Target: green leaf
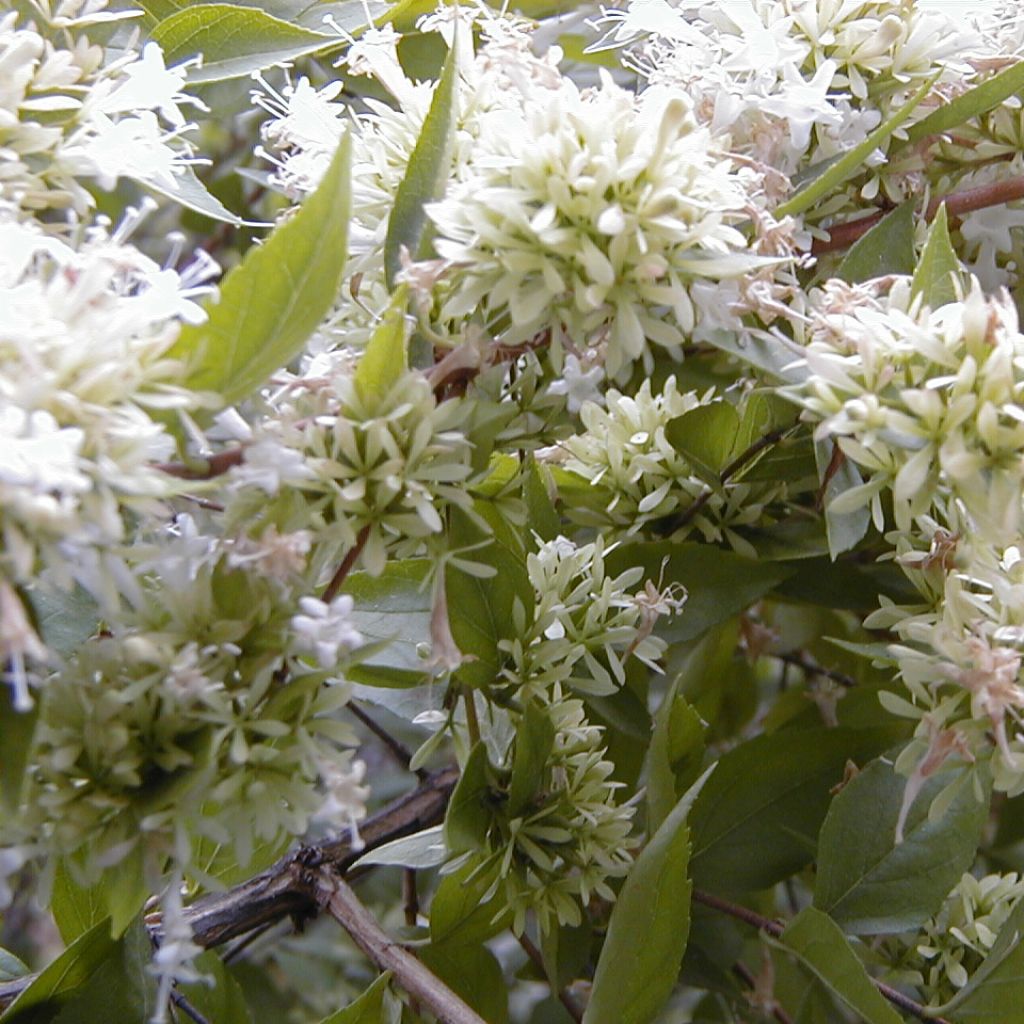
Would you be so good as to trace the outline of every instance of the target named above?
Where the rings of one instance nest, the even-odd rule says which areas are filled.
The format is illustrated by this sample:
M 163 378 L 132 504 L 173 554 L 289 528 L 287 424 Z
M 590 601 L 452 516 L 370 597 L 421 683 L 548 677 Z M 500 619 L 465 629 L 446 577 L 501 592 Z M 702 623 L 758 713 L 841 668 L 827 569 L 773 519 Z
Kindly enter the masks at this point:
M 930 114 L 909 128 L 907 133 L 908 143 L 912 145 L 930 135 L 940 134 L 994 108 L 1010 97 L 1019 94 L 1024 87 L 1024 64 L 1016 63 L 999 72 L 978 85 L 948 102 L 943 102 Z
M 444 839 L 450 853 L 455 854 L 480 849 L 491 822 L 488 807 L 491 792 L 490 779 L 490 768 L 485 745 L 479 741 L 471 751 L 449 802 L 444 823 Z
M 119 937 L 126 931 L 151 894 L 146 878 L 143 847 L 141 841 L 113 868 L 107 869 L 96 883 L 86 886 L 76 881 L 74 865 L 63 859 L 58 862 L 55 873 L 51 910 L 65 943 L 70 943 L 101 921 L 109 917 L 112 936 Z
M 715 348 L 727 353 L 742 363 L 751 366 L 772 379 L 786 383 L 802 383 L 810 375 L 805 362 L 806 354 L 800 346 L 785 337 L 765 334 L 754 336 L 740 336 L 733 332 L 717 329 L 708 333 L 704 340 Z
M 443 943 L 417 948 L 417 955 L 431 971 L 459 996 L 489 1024 L 508 1024 L 508 990 L 501 967 L 491 951 L 482 945 L 451 944 Z
M 395 194 L 389 218 L 384 250 L 385 283 L 388 288 L 394 288 L 395 279 L 401 268 L 401 251 L 404 246 L 413 260 L 424 255 L 422 248 L 428 223 L 424 205 L 441 197 L 449 174 L 457 119 L 457 80 L 458 26 L 456 23 L 452 43 L 419 136 L 407 163 L 405 175 Z
M 418 652 L 420 645 L 430 643 L 431 589 L 427 581 L 432 566 L 428 559 L 409 559 L 388 562 L 379 577 L 363 572 L 354 572 L 346 580 L 345 591 L 354 598 L 353 624 L 367 640 L 381 642 L 380 650 L 347 671 L 346 676 L 356 682 L 374 686 L 416 686 L 424 681 L 423 661 Z
M 799 913 L 788 925 L 777 942 L 779 946 L 793 953 L 820 979 L 833 995 L 869 1024 L 902 1024 L 902 1018 L 889 1004 L 875 987 L 862 964 L 837 925 L 826 914 L 809 906 Z
M 109 916 L 106 906 L 105 894 L 100 885 L 85 887 L 78 885 L 70 875 L 65 859 L 60 859 L 56 866 L 50 907 L 62 939 L 69 944 Z
M 704 735 L 705 725 L 700 716 L 679 691 L 681 675 L 671 687 L 654 717 L 654 726 L 646 757 L 647 779 L 646 794 L 648 814 L 647 833 L 654 833 L 666 818 L 680 797 L 696 779 L 700 771 L 705 750 Z
M 65 1002 L 73 991 L 86 983 L 114 953 L 119 944 L 111 937 L 109 921 L 104 920 L 82 935 L 36 977 L 30 985 L 22 991 L 0 1018 L 5 1022 L 52 1019 L 53 1013 L 47 1014 L 47 1010 L 54 1009 Z
M 16 809 L 21 801 L 26 769 L 40 712 L 40 701 L 36 699 L 32 707 L 24 712 L 14 708 L 12 687 L 0 684 L 0 734 L 2 738 L 0 745 L 0 790 L 5 808 L 12 811 Z
M 920 86 L 907 103 L 869 134 L 865 140 L 851 149 L 824 170 L 822 174 L 810 182 L 777 208 L 775 216 L 798 215 L 861 171 L 866 159 L 892 135 L 909 117 L 931 90 L 938 76 L 935 75 Z
M 690 821 L 693 838 L 692 877 L 697 887 L 717 892 L 741 892 L 764 889 L 796 873 L 812 860 L 817 836 L 831 801 L 830 789 L 841 781 L 847 760 L 863 763 L 882 753 L 901 737 L 900 726 L 892 727 L 783 730 L 751 739 L 725 753 L 717 763 L 717 770 L 698 798 Z
M 540 537 L 543 542 L 555 539 L 561 531 L 561 521 L 549 493 L 541 469 L 532 457 L 528 463 L 523 479 L 523 496 L 528 512 L 528 529 Z
M 680 583 L 686 587 L 689 596 L 682 613 L 658 624 L 658 633 L 671 642 L 678 642 L 699 636 L 711 627 L 730 618 L 763 596 L 796 570 L 792 567 L 748 559 L 730 551 L 698 543 L 655 542 L 624 544 L 607 554 L 606 563 L 610 574 L 618 574 L 635 565 L 643 566 L 646 578 L 657 581 L 661 576 L 664 562 L 663 584 Z
M 252 1024 L 252 1016 L 240 986 L 217 954 L 208 950 L 195 959 L 196 970 L 205 977 L 199 982 L 179 985 L 180 989 L 194 1007 L 212 1024 Z
M 450 945 L 461 944 L 475 945 L 486 941 L 507 928 L 511 921 L 511 914 L 507 908 L 502 891 L 492 892 L 494 872 L 477 872 L 474 864 L 468 864 L 441 879 L 430 905 L 430 930 L 432 943 Z
M 740 425 L 740 417 L 735 407 L 725 400 L 697 407 L 670 421 L 665 428 L 665 437 L 675 450 L 687 459 L 702 479 L 713 484 L 718 484 L 721 472 L 731 460 Z
M 193 84 L 236 78 L 300 56 L 339 46 L 341 41 L 338 36 L 314 31 L 274 17 L 258 9 L 220 3 L 186 7 L 164 19 L 151 31 L 152 39 L 161 45 L 166 63 L 170 65 L 201 55 L 202 65 L 189 71 L 188 81 Z
M 149 179 L 137 179 L 145 188 L 171 199 L 180 205 L 199 213 L 209 218 L 236 226 L 245 224 L 244 220 L 227 209 L 206 187 L 191 168 L 187 166 L 174 173 L 175 188 L 167 187 Z
M 946 896 L 972 864 L 988 815 L 988 801 L 978 801 L 973 785 L 977 769 L 972 767 L 936 775 L 918 796 L 904 830 L 904 842 L 895 845 L 895 829 L 907 780 L 896 774 L 888 761 L 876 760 L 850 781 L 834 799 L 819 836 L 814 905 L 838 922 L 847 933 L 862 935 L 900 932 L 918 928 L 938 910 Z M 952 781 L 951 776 L 962 781 L 951 806 L 935 821 L 929 821 L 929 806 L 936 795 Z
M 388 986 L 391 976 L 390 972 L 386 972 L 377 978 L 368 989 L 347 1006 L 339 1010 L 323 1020 L 320 1024 L 381 1024 L 385 1019 L 385 998 L 388 992 Z
M 185 383 L 192 389 L 217 391 L 227 406 L 244 398 L 261 385 L 270 374 L 294 358 L 334 304 L 346 259 L 350 203 L 349 188 L 350 138 L 345 135 L 321 183 L 296 214 L 276 228 L 262 245 L 251 246 L 240 264 L 231 270 L 222 283 L 219 300 L 208 309 L 209 319 L 203 324 L 184 327 L 169 356 L 186 360 L 191 368 Z
M 864 482 L 857 467 L 850 459 L 842 457 L 837 465 L 833 465 L 833 454 L 836 450 L 830 440 L 815 442 L 815 454 L 820 477 L 824 482 L 826 473 L 830 474 L 824 488 L 823 500 L 826 526 L 830 555 L 834 559 L 844 552 L 853 549 L 865 536 L 871 524 L 870 505 L 866 503 L 851 511 L 834 510 L 832 506 L 837 498 L 856 487 L 864 486 Z
M 526 570 L 525 552 L 518 534 L 506 521 L 493 503 L 483 500 L 474 502 L 474 511 L 490 526 L 491 535 L 486 534 L 475 521 L 460 509 L 452 509 L 450 535 L 460 544 L 485 544 L 468 553 L 467 557 L 491 570 L 488 579 L 468 573 L 455 566 L 446 568 L 445 581 L 452 635 L 459 649 L 470 658 L 455 671 L 459 681 L 470 687 L 488 687 L 496 681 L 504 657 L 498 649 L 498 641 L 513 637 L 515 633 L 513 610 L 517 599 L 524 608 L 532 609 L 533 593 Z
M 631 867 L 614 906 L 596 970 L 591 995 L 582 1024 L 646 1024 L 655 1018 L 675 986 L 689 934 L 691 884 L 687 876 L 690 842 L 687 818 L 708 773 L 679 801 Z
M 30 592 L 29 597 L 37 629 L 47 646 L 63 657 L 70 657 L 98 630 L 99 610 L 95 601 L 82 587 L 76 587 L 69 591 L 51 590 L 37 590 Z
M 957 292 L 955 283 L 961 273 L 961 264 L 952 245 L 948 230 L 946 207 L 944 202 L 939 208 L 930 228 L 920 261 L 913 275 L 912 284 L 912 296 L 922 295 L 926 304 L 935 309 L 956 299 Z
M 514 818 L 526 809 L 535 795 L 543 777 L 546 765 L 553 749 L 555 734 L 554 727 L 548 712 L 531 700 L 517 726 L 511 776 L 508 791 L 508 814 Z
M 352 866 L 387 865 L 424 869 L 439 866 L 448 859 L 448 852 L 444 841 L 443 826 L 435 826 L 408 836 L 404 836 L 375 848 L 360 857 Z
M 408 328 L 405 311 L 408 302 L 407 287 L 402 285 L 394 294 L 388 307 L 371 337 L 357 367 L 355 375 L 355 386 L 364 400 L 383 398 L 408 369 Z
M 915 200 L 908 200 L 885 216 L 852 245 L 837 270 L 836 276 L 849 283 L 857 283 L 891 274 L 914 274 L 916 261 L 914 243 Z
M 16 956 L 8 950 L 0 948 L 0 983 L 13 981 L 30 973 L 28 967 Z

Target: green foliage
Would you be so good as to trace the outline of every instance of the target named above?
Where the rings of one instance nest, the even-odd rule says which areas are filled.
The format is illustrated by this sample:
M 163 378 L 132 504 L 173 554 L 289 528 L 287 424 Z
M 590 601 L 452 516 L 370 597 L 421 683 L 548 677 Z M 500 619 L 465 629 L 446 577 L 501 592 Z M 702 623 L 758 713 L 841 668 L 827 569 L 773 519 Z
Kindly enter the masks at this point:
M 847 253 L 837 269 L 836 276 L 850 283 L 858 283 L 890 274 L 910 274 L 915 272 L 914 228 L 915 216 L 915 201 L 909 200 L 886 215 L 860 238 L 854 244 Z
M 789 923 L 779 939 L 780 945 L 797 956 L 821 981 L 836 999 L 854 1012 L 867 1024 L 899 1024 L 902 1018 L 885 1000 L 871 982 L 863 965 L 837 925 L 826 915 L 812 906 L 803 910 Z
M 320 1024 L 389 1024 L 396 1019 L 395 1014 L 388 1011 L 395 1009 L 389 1000 L 389 989 L 390 973 L 384 973 L 373 982 L 370 987 L 346 1007 L 324 1019 Z
M 227 3 L 211 3 L 184 7 L 160 21 L 152 31 L 152 38 L 162 45 L 168 65 L 201 55 L 202 64 L 190 72 L 190 81 L 194 83 L 211 82 L 245 76 L 277 63 L 338 46 L 335 36 L 303 28 L 254 8 L 246 8 Z
M 355 376 L 355 386 L 365 401 L 383 398 L 397 382 L 408 367 L 408 332 L 404 313 L 407 302 L 407 289 L 403 286 L 396 291 L 389 306 L 375 330 L 359 363 Z
M 262 245 L 252 247 L 221 284 L 219 300 L 208 310 L 209 319 L 203 324 L 183 328 L 170 354 L 186 360 L 189 366 L 188 385 L 194 389 L 218 391 L 226 405 L 250 395 L 270 374 L 293 358 L 335 301 L 347 255 L 347 238 L 350 209 L 349 186 L 350 138 L 344 137 L 323 180 L 298 213 L 276 228 Z
M 829 807 L 832 787 L 841 781 L 846 762 L 866 762 L 890 746 L 899 735 L 891 726 L 871 729 L 823 728 L 779 732 L 750 739 L 721 756 L 716 770 L 697 798 L 690 821 L 692 836 L 691 872 L 696 887 L 717 892 L 741 892 L 766 888 L 796 873 L 813 859 L 819 830 Z
M 972 864 L 988 817 L 987 801 L 979 800 L 973 782 L 979 770 L 972 768 L 943 773 L 932 779 L 915 801 L 900 844 L 895 842 L 895 831 L 907 781 L 895 773 L 886 759 L 873 761 L 844 787 L 831 804 L 819 837 L 814 903 L 852 935 L 894 933 L 917 928 L 933 915 L 966 869 Z M 929 812 L 932 801 L 948 786 L 956 786 L 954 801 L 933 819 Z
M 595 973 L 593 990 L 583 1019 L 585 1024 L 646 1024 L 657 1016 L 675 984 L 688 938 L 691 885 L 687 875 L 691 833 L 686 821 L 706 775 L 681 798 L 634 863 L 619 894 Z
M 939 208 L 931 227 L 919 262 L 913 272 L 912 288 L 915 295 L 920 294 L 930 306 L 937 307 L 954 300 L 957 293 L 955 283 L 961 277 L 961 264 L 951 243 L 948 230 L 946 207 L 944 203 Z
M 389 218 L 384 251 L 384 264 L 387 286 L 393 289 L 396 276 L 401 268 L 401 251 L 404 246 L 411 258 L 421 258 L 428 221 L 423 207 L 426 203 L 440 198 L 450 171 L 451 154 L 458 113 L 457 98 L 457 69 L 458 43 L 456 38 L 450 49 L 419 137 L 409 160 L 405 176 L 397 190 Z

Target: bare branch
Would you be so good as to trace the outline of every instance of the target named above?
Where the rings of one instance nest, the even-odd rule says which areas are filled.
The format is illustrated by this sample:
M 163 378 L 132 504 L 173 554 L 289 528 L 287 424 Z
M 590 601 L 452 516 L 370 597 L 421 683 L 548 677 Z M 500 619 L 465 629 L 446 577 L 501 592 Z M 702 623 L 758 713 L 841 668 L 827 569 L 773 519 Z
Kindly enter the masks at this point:
M 391 971 L 397 983 L 422 1005 L 428 1008 L 442 1024 L 487 1024 L 480 1017 L 410 952 L 389 937 L 343 879 L 323 869 L 320 874 L 321 896 L 326 911 L 345 928 L 357 946 L 382 970 Z

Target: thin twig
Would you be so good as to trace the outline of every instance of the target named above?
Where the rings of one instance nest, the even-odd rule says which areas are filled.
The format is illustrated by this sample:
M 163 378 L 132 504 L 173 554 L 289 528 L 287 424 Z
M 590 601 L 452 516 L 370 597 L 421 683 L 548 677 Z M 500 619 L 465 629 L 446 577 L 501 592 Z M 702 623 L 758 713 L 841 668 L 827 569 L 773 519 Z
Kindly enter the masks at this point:
M 523 933 L 517 937 L 520 945 L 534 965 L 543 975 L 547 976 L 547 972 L 543 962 L 543 958 L 537 947 L 527 935 Z M 582 1012 L 570 994 L 564 989 L 551 986 L 560 1002 L 574 1021 L 581 1024 L 583 1017 Z
M 784 924 L 760 914 L 748 908 L 703 891 L 693 890 L 693 900 L 750 925 L 775 938 L 780 937 L 784 930 Z M 877 979 L 871 978 L 872 982 L 881 995 L 905 1012 L 921 1020 L 937 1024 L 951 1024 L 947 1020 L 931 1015 L 927 1008 Z
M 389 752 L 402 767 L 408 770 L 413 755 L 398 739 L 394 737 L 353 701 L 346 705 L 348 711 L 382 742 Z M 422 776 L 426 774 L 421 770 L 417 773 Z
M 202 480 L 209 479 L 222 475 L 235 466 L 240 465 L 244 460 L 245 448 L 240 446 L 222 451 L 191 463 L 176 462 L 155 464 L 154 468 L 168 475 L 187 480 Z
M 1024 176 L 1018 176 L 932 198 L 925 212 L 926 220 L 931 221 L 937 214 L 944 203 L 949 217 L 959 217 L 966 213 L 1007 203 L 1024 197 Z M 855 220 L 833 225 L 826 229 L 829 233 L 828 240 L 815 240 L 811 249 L 812 254 L 817 255 L 848 248 L 883 218 L 889 210 L 877 210 L 868 215 Z
M 356 944 L 381 971 L 391 971 L 398 985 L 436 1016 L 440 1024 L 487 1024 L 484 1020 L 411 953 L 385 933 L 375 918 L 359 900 L 354 891 L 338 876 L 322 871 L 320 875 L 321 895 L 324 908 L 348 933 Z
M 222 954 L 221 959 L 225 964 L 233 962 L 250 946 L 256 941 L 279 924 L 279 921 L 267 921 L 247 934 L 234 943 Z
M 730 462 L 719 474 L 719 485 L 725 485 L 741 469 L 763 451 L 779 442 L 799 424 L 791 424 L 769 432 L 757 440 Z M 692 503 L 677 516 L 670 519 L 659 531 L 666 536 L 689 524 L 709 501 L 715 492 L 713 487 L 707 487 Z
M 736 975 L 755 994 L 757 990 L 757 980 L 751 971 L 742 962 L 738 962 L 733 965 L 733 971 Z M 771 1014 L 780 1024 L 793 1024 L 793 1020 L 783 1007 L 772 999 Z
M 406 925 L 413 928 L 418 924 L 419 908 L 419 902 L 417 888 L 417 873 L 415 868 L 403 868 L 402 880 L 403 907 Z
M 808 674 L 820 676 L 833 681 L 845 688 L 851 688 L 856 686 L 857 682 L 853 677 L 817 664 L 798 651 L 770 655 L 786 665 L 791 665 L 800 669 Z
M 370 524 L 367 524 L 359 531 L 355 543 L 344 557 L 338 569 L 325 589 L 321 599 L 326 603 L 330 603 L 337 595 L 364 548 L 370 532 Z
M 210 1024 L 207 1018 L 194 1007 L 185 996 L 176 990 L 172 989 L 170 993 L 170 998 L 171 1002 L 196 1024 Z

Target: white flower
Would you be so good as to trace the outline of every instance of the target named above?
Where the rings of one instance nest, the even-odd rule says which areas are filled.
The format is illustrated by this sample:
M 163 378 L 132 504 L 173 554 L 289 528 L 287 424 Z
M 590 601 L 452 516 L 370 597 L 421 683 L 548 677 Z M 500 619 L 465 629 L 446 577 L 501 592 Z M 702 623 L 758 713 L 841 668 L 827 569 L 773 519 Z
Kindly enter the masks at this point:
M 585 371 L 579 359 L 575 354 L 568 354 L 565 359 L 561 378 L 550 385 L 548 393 L 567 396 L 567 406 L 570 412 L 577 413 L 586 402 L 602 403 L 600 386 L 604 378 L 604 369 L 599 365 L 593 365 Z
M 302 597 L 299 602 L 302 613 L 291 618 L 291 624 L 295 634 L 297 651 L 313 656 L 322 669 L 331 669 L 337 665 L 342 652 L 351 650 L 362 643 L 362 636 L 352 624 L 351 619 L 354 604 L 351 595 L 340 595 L 328 603 L 310 596 Z

